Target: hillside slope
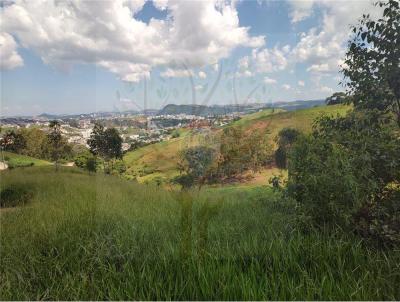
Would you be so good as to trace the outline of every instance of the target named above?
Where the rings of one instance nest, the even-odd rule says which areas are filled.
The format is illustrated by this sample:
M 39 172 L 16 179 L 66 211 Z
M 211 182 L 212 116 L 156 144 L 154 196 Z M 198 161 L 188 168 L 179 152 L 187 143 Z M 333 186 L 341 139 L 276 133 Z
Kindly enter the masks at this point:
M 2 155 L 4 157 L 4 161 L 5 161 L 10 168 L 16 167 L 33 166 L 44 166 L 51 165 L 53 164 L 45 160 L 43 160 L 28 156 L 14 153 L 10 152 L 3 152 Z M 2 162 L 3 158 L 0 158 L 0 162 L 1 160 Z
M 177 165 L 179 157 L 179 152 L 189 146 L 192 146 L 201 141 L 207 142 L 207 136 L 213 135 L 218 133 L 220 129 L 203 131 L 186 130 L 182 136 L 178 138 L 144 147 L 126 154 L 124 160 L 128 168 L 127 173 L 130 177 L 135 178 L 140 182 L 146 182 L 158 178 L 168 180 L 178 174 Z M 248 131 L 256 129 L 260 129 L 268 131 L 272 143 L 274 138 L 280 130 L 286 127 L 292 127 L 298 129 L 303 132 L 309 132 L 312 127 L 313 120 L 322 114 L 327 114 L 334 115 L 339 114 L 343 115 L 351 108 L 348 106 L 337 105 L 333 106 L 328 106 L 311 108 L 295 111 L 285 112 L 280 109 L 272 110 L 268 109 L 255 113 L 243 116 L 241 119 L 225 127 L 242 127 Z M 260 173 L 263 182 L 269 173 L 278 172 L 275 168 L 266 174 Z
M 21 193 L 21 188 L 27 191 L 28 203 L 24 207 L 0 209 L 1 248 L 0 267 L 0 300 L 313 300 L 399 300 L 398 273 L 399 254 L 396 250 L 370 249 L 353 235 L 325 236 L 317 232 L 299 232 L 294 229 L 293 208 L 278 202 L 273 192 L 266 187 L 243 191 L 206 189 L 189 195 L 178 195 L 150 185 L 145 186 L 101 174 L 89 175 L 74 168 L 62 168 L 57 172 L 51 167 L 33 167 L 26 174 L 20 168 L 0 173 L 0 177 L 6 175 L 0 183 L 2 193 L 7 189 Z M 194 206 L 189 209 L 188 203 Z

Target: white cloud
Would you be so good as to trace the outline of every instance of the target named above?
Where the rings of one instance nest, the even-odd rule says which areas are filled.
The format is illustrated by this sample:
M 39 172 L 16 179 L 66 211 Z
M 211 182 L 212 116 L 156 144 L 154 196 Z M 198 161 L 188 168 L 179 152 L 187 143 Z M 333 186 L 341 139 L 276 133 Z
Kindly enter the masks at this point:
M 288 84 L 283 84 L 282 87 L 284 90 L 290 90 L 291 88 L 292 87 Z
M 281 49 L 277 47 L 271 48 L 258 49 L 253 49 L 251 55 L 243 57 L 238 61 L 238 69 L 237 76 L 251 76 L 255 73 L 271 73 L 279 71 L 285 70 L 288 65 L 288 61 L 287 57 L 290 51 L 288 44 Z
M 207 78 L 207 74 L 205 72 L 201 71 L 198 73 L 199 78 L 203 79 Z
M 292 22 L 298 22 L 312 15 L 315 10 L 320 10 L 322 17 L 321 25 L 310 29 L 307 33 L 301 33 L 299 41 L 292 51 L 291 56 L 293 61 L 308 64 L 308 71 L 314 73 L 337 73 L 345 55 L 346 44 L 350 36 L 350 25 L 356 23 L 363 13 L 369 13 L 374 17 L 378 16 L 380 12 L 380 8 L 373 5 L 373 0 L 355 1 L 350 1 L 344 0 L 340 1 L 320 0 L 294 1 L 289 1 L 291 9 Z
M 292 23 L 296 23 L 301 21 L 311 16 L 313 11 L 312 8 L 315 1 L 313 0 L 301 0 L 303 1 L 296 0 L 292 0 L 291 2 L 290 0 L 291 7 L 290 16 Z
M 267 77 L 264 78 L 264 83 L 269 84 L 276 84 L 277 82 L 275 79 Z
M 17 45 L 13 37 L 7 33 L 1 31 L 0 36 L 0 69 L 6 69 L 4 70 L 13 69 L 17 67 L 23 66 L 23 60 L 18 54 L 16 50 L 17 49 Z
M 167 78 L 173 78 L 188 77 L 193 74 L 190 70 L 182 69 L 175 69 L 167 68 L 166 70 L 160 73 L 161 76 Z
M 251 69 L 251 65 L 250 58 L 247 56 L 243 57 L 238 60 L 238 71 L 236 72 L 236 76 L 239 77 L 248 77 L 253 76 L 253 72 L 249 69 Z
M 0 23 L 2 30 L 16 37 L 21 46 L 33 50 L 45 63 L 61 68 L 67 68 L 78 63 L 98 64 L 116 74 L 123 80 L 135 82 L 144 76 L 148 76 L 154 66 L 166 66 L 172 69 L 181 69 L 184 63 L 189 69 L 215 63 L 222 58 L 228 57 L 233 49 L 239 46 L 252 47 L 261 47 L 264 43 L 264 36 L 250 37 L 247 27 L 240 27 L 235 2 L 214 0 L 206 1 L 192 1 L 158 0 L 154 2 L 157 8 L 169 11 L 167 20 L 152 19 L 146 23 L 135 18 L 135 14 L 141 10 L 145 0 L 85 1 L 72 0 L 68 1 L 28 1 L 16 0 L 14 4 L 1 8 Z
M 288 63 L 285 54 L 285 50 L 280 50 L 276 47 L 272 49 L 265 48 L 261 50 L 255 49 L 252 52 L 252 58 L 256 71 L 262 73 L 269 73 L 283 70 L 287 67 Z
M 305 82 L 301 80 L 298 81 L 298 86 L 303 87 L 305 86 Z

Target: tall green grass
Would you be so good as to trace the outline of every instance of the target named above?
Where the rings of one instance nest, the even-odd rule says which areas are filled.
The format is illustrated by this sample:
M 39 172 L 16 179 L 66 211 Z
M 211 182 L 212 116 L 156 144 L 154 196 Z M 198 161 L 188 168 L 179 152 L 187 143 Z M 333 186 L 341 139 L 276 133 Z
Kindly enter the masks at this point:
M 207 189 L 200 192 L 192 192 L 192 197 L 168 192 L 151 185 L 141 185 L 102 175 L 89 176 L 74 169 L 63 169 L 57 173 L 50 168 L 28 168 L 22 173 L 17 170 L 0 173 L 2 189 L 22 183 L 32 190 L 32 200 L 23 207 L 1 210 L 0 300 L 76 300 L 169 300 L 293 300 L 318 299 L 331 300 L 378 300 L 400 299 L 400 252 L 395 250 L 387 251 L 370 248 L 358 239 L 340 234 L 300 233 L 293 223 L 293 208 L 281 204 L 269 188 L 243 189 Z

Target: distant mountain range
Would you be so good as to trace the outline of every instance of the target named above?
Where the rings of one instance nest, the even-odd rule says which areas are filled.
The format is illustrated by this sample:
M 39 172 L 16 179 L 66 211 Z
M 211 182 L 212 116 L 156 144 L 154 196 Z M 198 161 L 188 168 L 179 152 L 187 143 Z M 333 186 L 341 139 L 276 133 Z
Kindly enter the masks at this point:
M 0 122 L 5 123 L 14 123 L 18 121 L 32 122 L 38 119 L 46 120 L 59 119 L 68 119 L 91 118 L 95 119 L 111 117 L 120 117 L 129 114 L 134 115 L 138 114 L 153 115 L 173 115 L 182 114 L 202 116 L 212 116 L 225 115 L 235 113 L 239 113 L 243 114 L 252 113 L 263 109 L 272 108 L 278 108 L 290 111 L 325 105 L 325 100 L 297 100 L 291 102 L 259 103 L 231 105 L 213 105 L 209 106 L 203 105 L 183 105 L 169 104 L 160 110 L 154 109 L 149 109 L 141 111 L 134 111 L 134 110 L 118 112 L 98 112 L 79 114 L 55 114 L 43 113 L 37 116 L 26 116 L 0 117 Z
M 267 103 L 228 105 L 214 105 L 210 106 L 200 105 L 181 105 L 171 104 L 167 105 L 162 109 L 158 113 L 158 115 L 173 115 L 182 114 L 202 116 L 208 116 L 223 115 L 235 113 L 250 113 L 269 108 L 278 108 L 290 111 L 325 105 L 325 100 L 296 100 L 298 101 L 286 102 Z

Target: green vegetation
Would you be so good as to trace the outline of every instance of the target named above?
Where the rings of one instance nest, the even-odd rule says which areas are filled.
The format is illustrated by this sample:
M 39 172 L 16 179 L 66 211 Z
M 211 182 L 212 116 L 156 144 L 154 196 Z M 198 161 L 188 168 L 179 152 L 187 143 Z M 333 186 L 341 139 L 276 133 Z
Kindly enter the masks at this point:
M 61 167 L 58 172 L 50 168 L 31 168 L 29 174 L 10 171 L 0 173 L 2 188 L 23 184 L 34 188 L 34 194 L 28 206 L 0 212 L 1 231 L 0 300 L 60 300 L 165 300 L 301 300 L 305 299 L 324 300 L 398 300 L 400 296 L 400 255 L 397 251 L 373 249 L 351 234 L 316 232 L 301 233 L 295 226 L 295 214 L 292 205 L 281 203 L 269 188 L 240 189 L 231 187 L 203 190 L 193 198 L 185 199 L 151 185 L 146 186 L 124 181 L 118 178 L 101 174 L 90 176 L 75 169 Z M 188 220 L 187 212 L 192 203 L 192 221 Z
M 350 41 L 344 62 L 346 67 L 341 70 L 346 78 L 345 84 L 348 90 L 348 94 L 352 96 L 351 100 L 354 105 L 361 109 L 376 109 L 383 112 L 390 112 L 394 114 L 400 128 L 400 29 L 400 2 L 397 0 L 379 1 L 376 5 L 382 8 L 383 14 L 380 18 L 372 19 L 370 15 L 363 15 L 359 23 L 352 27 L 353 36 Z
M 7 164 L 8 164 L 9 168 L 23 167 L 34 166 L 44 166 L 51 165 L 51 163 L 47 161 L 38 159 L 28 156 L 13 153 L 9 152 L 3 152 L 4 159 Z
M 399 48 L 392 45 L 399 45 L 400 19 L 400 6 L 398 1 L 390 1 L 376 3 L 384 8 L 382 18 L 371 20 L 369 16 L 364 15 L 358 25 L 353 28 L 354 36 L 349 44 L 346 59 L 346 65 L 343 69 L 350 99 L 354 106 L 354 111 L 342 117 L 322 116 L 314 122 L 312 133 L 304 136 L 295 142 L 289 157 L 289 172 L 288 195 L 296 200 L 302 220 L 316 228 L 340 229 L 350 233 L 357 233 L 377 245 L 397 247 L 400 243 L 400 138 L 399 134 L 400 120 L 400 55 Z
M 73 146 L 66 141 L 65 137 L 61 136 L 61 131 L 59 123 L 53 120 L 50 124 L 50 131 L 46 132 L 35 127 L 29 128 L 21 128 L 17 130 L 9 130 L 4 133 L 0 142 L 0 146 L 3 150 L 40 159 L 59 162 L 60 161 L 70 160 L 73 156 Z
M 293 128 L 285 128 L 281 130 L 280 130 L 275 140 L 278 146 L 276 150 L 275 149 L 274 157 L 276 166 L 282 169 L 287 169 L 288 159 L 288 154 L 291 150 L 293 145 L 294 144 L 301 133 L 297 130 Z
M 177 167 L 180 160 L 179 154 L 183 150 L 203 143 L 215 145 L 216 137 L 221 134 L 221 130 L 215 130 L 206 134 L 197 133 L 187 130 L 180 130 L 180 137 L 159 143 L 150 145 L 128 152 L 124 155 L 124 159 L 127 169 L 125 177 L 129 179 L 136 178 L 140 183 L 151 181 L 162 178 L 167 181 L 171 180 L 179 174 Z M 333 105 L 331 106 L 319 107 L 306 109 L 290 112 L 282 112 L 282 110 L 274 110 L 268 109 L 252 114 L 247 115 L 227 126 L 223 129 L 241 127 L 247 134 L 257 130 L 268 134 L 267 138 L 271 144 L 274 144 L 274 138 L 278 135 L 279 131 L 285 128 L 293 128 L 306 133 L 312 131 L 312 124 L 314 119 L 324 114 L 335 115 L 345 115 L 352 107 L 344 105 Z M 271 174 L 267 170 L 265 174 Z
M 147 182 L 151 179 L 155 182 L 144 185 L 109 175 L 85 173 L 77 168 L 63 168 L 56 172 L 50 167 L 33 167 L 25 174 L 18 169 L 1 172 L 0 300 L 400 300 L 400 211 L 399 52 L 400 10 L 398 1 L 390 0 L 376 4 L 383 7 L 383 18 L 373 21 L 363 15 L 360 26 L 354 28 L 355 37 L 349 45 L 344 73 L 351 97 L 346 99 L 355 106 L 334 105 L 292 112 L 257 112 L 212 133 L 186 132 L 169 141 L 139 149 L 126 155 L 124 161 L 113 162 L 118 173 Z M 264 179 L 264 186 L 219 186 L 215 184 L 202 187 L 204 178 L 228 179 L 257 171 L 269 164 L 274 144 L 278 147 L 274 157 L 281 167 L 288 167 L 287 181 L 283 181 L 284 173 L 260 174 Z M 116 130 L 97 125 L 89 141 L 92 153 L 108 161 L 121 158 L 121 140 Z M 22 134 L 10 133 L 3 146 L 23 149 L 30 144 Z M 164 190 L 161 184 L 179 169 L 183 190 Z M 91 172 L 96 171 L 96 157 L 77 158 L 77 163 Z M 273 187 L 266 186 L 268 178 Z
M 100 156 L 103 160 L 104 171 L 107 175 L 113 173 L 115 160 L 122 159 L 122 139 L 117 129 L 113 128 L 109 128 L 105 129 L 103 125 L 99 123 L 96 123 L 89 138 L 87 142 L 90 148 L 90 152 L 95 156 Z M 89 168 L 94 161 L 88 157 L 89 161 L 89 167 L 87 161 L 84 165 L 86 169 L 91 170 L 87 168 Z

